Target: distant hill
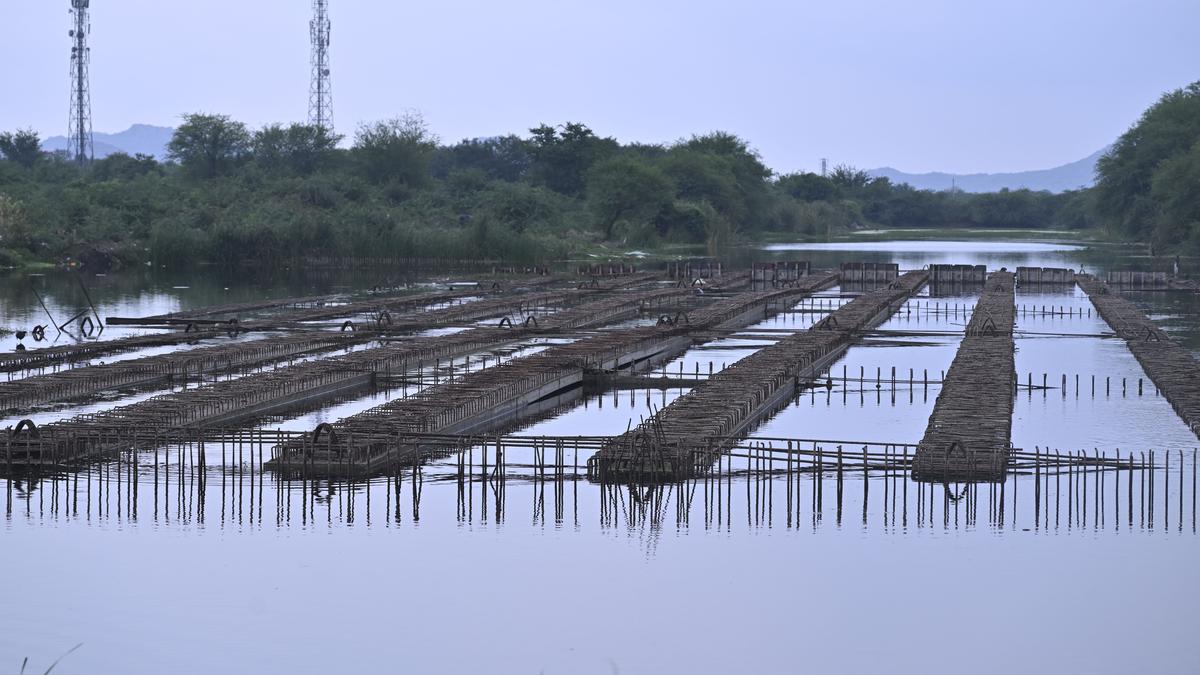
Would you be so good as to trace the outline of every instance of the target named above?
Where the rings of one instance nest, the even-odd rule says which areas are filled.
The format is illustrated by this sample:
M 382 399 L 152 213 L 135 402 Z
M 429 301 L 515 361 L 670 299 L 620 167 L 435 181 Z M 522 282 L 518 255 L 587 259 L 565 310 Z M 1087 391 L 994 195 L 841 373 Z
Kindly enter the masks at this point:
M 1037 191 L 1044 190 L 1052 192 L 1058 192 L 1092 186 L 1095 181 L 1095 166 L 1097 161 L 1109 148 L 1104 148 L 1083 159 L 1054 168 L 1010 173 L 980 174 L 954 174 L 938 172 L 915 174 L 905 173 L 889 167 L 869 170 L 869 174 L 876 177 L 886 177 L 894 183 L 906 183 L 915 188 L 931 190 L 947 190 L 955 187 L 966 192 L 994 192 L 1004 188 L 1014 189 L 1025 188 Z
M 102 158 L 117 152 L 123 152 L 131 156 L 139 153 L 154 156 L 160 160 L 166 160 L 166 147 L 174 132 L 173 128 L 140 124 L 136 124 L 124 131 L 111 134 L 97 132 L 93 134 L 93 143 L 95 158 Z M 67 150 L 67 138 L 62 136 L 53 136 L 42 141 L 43 149 L 47 151 Z

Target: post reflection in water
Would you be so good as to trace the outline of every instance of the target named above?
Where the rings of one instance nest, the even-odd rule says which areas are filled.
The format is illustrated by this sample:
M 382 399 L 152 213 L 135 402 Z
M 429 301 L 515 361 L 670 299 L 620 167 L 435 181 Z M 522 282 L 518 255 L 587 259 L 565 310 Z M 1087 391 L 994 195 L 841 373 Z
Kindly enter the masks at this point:
M 1053 532 L 1197 531 L 1197 450 L 1103 452 L 1011 451 L 1008 476 L 1001 482 L 943 484 L 914 481 L 909 474 L 912 446 L 834 444 L 783 439 L 749 439 L 682 481 L 644 485 L 589 481 L 585 460 L 593 446 L 586 439 L 501 437 L 467 448 L 443 448 L 437 460 L 401 467 L 368 479 L 313 477 L 286 478 L 262 469 L 271 447 L 265 443 L 188 443 L 151 453 L 124 451 L 108 460 L 69 471 L 31 472 L 4 477 L 5 517 L 11 522 L 67 521 L 186 528 L 398 527 L 419 525 L 423 517 L 469 525 L 528 525 L 613 530 L 733 530 L 842 528 L 902 533 L 931 529 Z

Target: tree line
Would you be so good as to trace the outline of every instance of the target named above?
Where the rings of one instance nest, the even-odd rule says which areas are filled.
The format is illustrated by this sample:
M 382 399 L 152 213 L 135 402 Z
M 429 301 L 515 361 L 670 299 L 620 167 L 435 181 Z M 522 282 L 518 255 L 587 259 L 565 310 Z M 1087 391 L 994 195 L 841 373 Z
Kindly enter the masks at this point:
M 349 140 L 316 126 L 271 124 L 255 131 L 226 115 L 185 114 L 161 161 L 151 156 L 114 154 L 80 168 L 61 154 L 43 153 L 37 134 L 27 130 L 0 134 L 0 264 L 88 257 L 111 261 L 171 265 L 252 261 L 270 265 L 312 256 L 470 257 L 519 260 L 552 260 L 609 244 L 645 248 L 666 244 L 699 244 L 714 252 L 739 240 L 764 237 L 822 239 L 863 227 L 949 227 L 1079 229 L 1098 227 L 1139 238 L 1171 232 L 1173 242 L 1182 240 L 1178 217 L 1194 218 L 1197 200 L 1179 196 L 1195 187 L 1196 151 L 1162 169 L 1155 164 L 1153 148 L 1175 148 L 1179 138 L 1157 139 L 1152 145 L 1123 137 L 1101 164 L 1101 184 L 1097 188 L 1056 194 L 1015 189 L 983 194 L 920 190 L 841 165 L 826 174 L 773 172 L 742 137 L 718 131 L 663 144 L 619 143 L 578 122 L 536 126 L 527 133 L 443 144 L 416 114 L 361 125 Z M 1196 86 L 1167 96 L 1140 123 L 1195 113 L 1175 99 L 1195 100 Z
M 1200 255 L 1200 81 L 1186 87 L 1166 93 L 1141 116 L 1137 123 L 1122 135 L 1097 165 L 1097 183 L 1094 189 L 1094 210 L 1102 224 L 1115 236 L 1150 243 L 1162 250 L 1181 250 Z

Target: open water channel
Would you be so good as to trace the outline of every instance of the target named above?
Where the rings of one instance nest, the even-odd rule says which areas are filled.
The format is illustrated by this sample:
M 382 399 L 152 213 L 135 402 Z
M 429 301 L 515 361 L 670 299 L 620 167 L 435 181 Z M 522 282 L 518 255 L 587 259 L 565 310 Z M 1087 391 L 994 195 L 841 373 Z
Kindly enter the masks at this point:
M 472 476 L 489 457 L 487 444 L 389 477 L 357 482 L 283 481 L 259 468 L 262 439 L 142 453 L 60 477 L 0 478 L 0 671 L 42 672 L 69 649 L 54 673 L 365 672 L 460 673 L 697 673 L 894 672 L 1198 672 L 1200 653 L 1192 647 L 1200 592 L 1194 454 L 1198 442 L 1078 290 L 1017 290 L 1017 368 L 1020 383 L 1013 420 L 1014 447 L 1118 456 L 1154 451 L 1159 470 L 1148 472 L 1023 474 L 959 500 L 895 473 L 846 478 L 840 499 L 830 477 L 764 471 L 751 447 L 726 460 L 724 478 L 656 489 L 600 487 L 583 476 L 587 451 L 564 445 L 550 468 L 540 468 L 531 449 L 506 450 L 509 475 L 501 483 Z M 919 440 L 976 299 L 969 291 L 932 295 L 927 288 L 880 327 L 914 334 L 863 339 L 830 369 L 829 385 L 808 390 L 752 433 L 758 444 L 804 439 L 828 453 L 882 443 L 900 456 Z M 1 328 L 16 330 L 95 307 L 101 316 L 143 316 L 214 304 L 329 293 L 425 278 L 301 273 L 270 279 L 218 274 L 172 277 L 159 274 L 86 276 L 86 294 L 70 274 L 13 275 L 0 281 Z M 937 262 L 1084 268 L 1090 272 L 1147 265 L 1130 255 L 1064 243 L 899 242 L 776 245 L 747 257 L 810 260 L 817 269 L 846 260 L 896 261 L 906 270 Z M 517 432 L 521 437 L 618 435 L 687 391 L 670 387 L 586 392 Z M 835 286 L 733 336 L 701 344 L 659 370 L 665 375 L 716 371 L 793 331 L 805 330 L 846 299 Z M 260 423 L 254 429 L 306 431 L 417 390 L 417 383 L 357 395 Z M 1193 351 L 1200 350 L 1200 307 L 1195 296 L 1147 291 L 1132 296 L 1142 309 Z M 110 392 L 85 404 L 7 412 L 3 427 L 29 416 L 43 423 L 142 400 L 148 392 Z M 479 369 L 535 352 L 555 339 L 538 339 L 472 355 L 453 369 Z M 148 330 L 111 327 L 105 340 Z M 0 339 L 6 353 L 19 343 L 10 334 Z

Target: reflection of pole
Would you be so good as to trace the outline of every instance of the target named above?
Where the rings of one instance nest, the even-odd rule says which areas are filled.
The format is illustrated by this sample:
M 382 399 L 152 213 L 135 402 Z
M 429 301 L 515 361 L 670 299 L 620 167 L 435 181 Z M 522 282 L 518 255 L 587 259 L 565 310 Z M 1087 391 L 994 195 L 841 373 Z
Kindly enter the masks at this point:
M 87 290 L 82 278 L 81 274 L 76 278 L 86 299 L 95 317 L 97 326 L 102 334 L 104 327 L 104 323 L 99 314 Z
M 61 335 L 62 331 L 46 306 L 43 300 L 36 290 L 36 288 L 32 288 L 34 294 L 50 321 L 51 325 L 55 326 L 58 331 L 59 335 Z

